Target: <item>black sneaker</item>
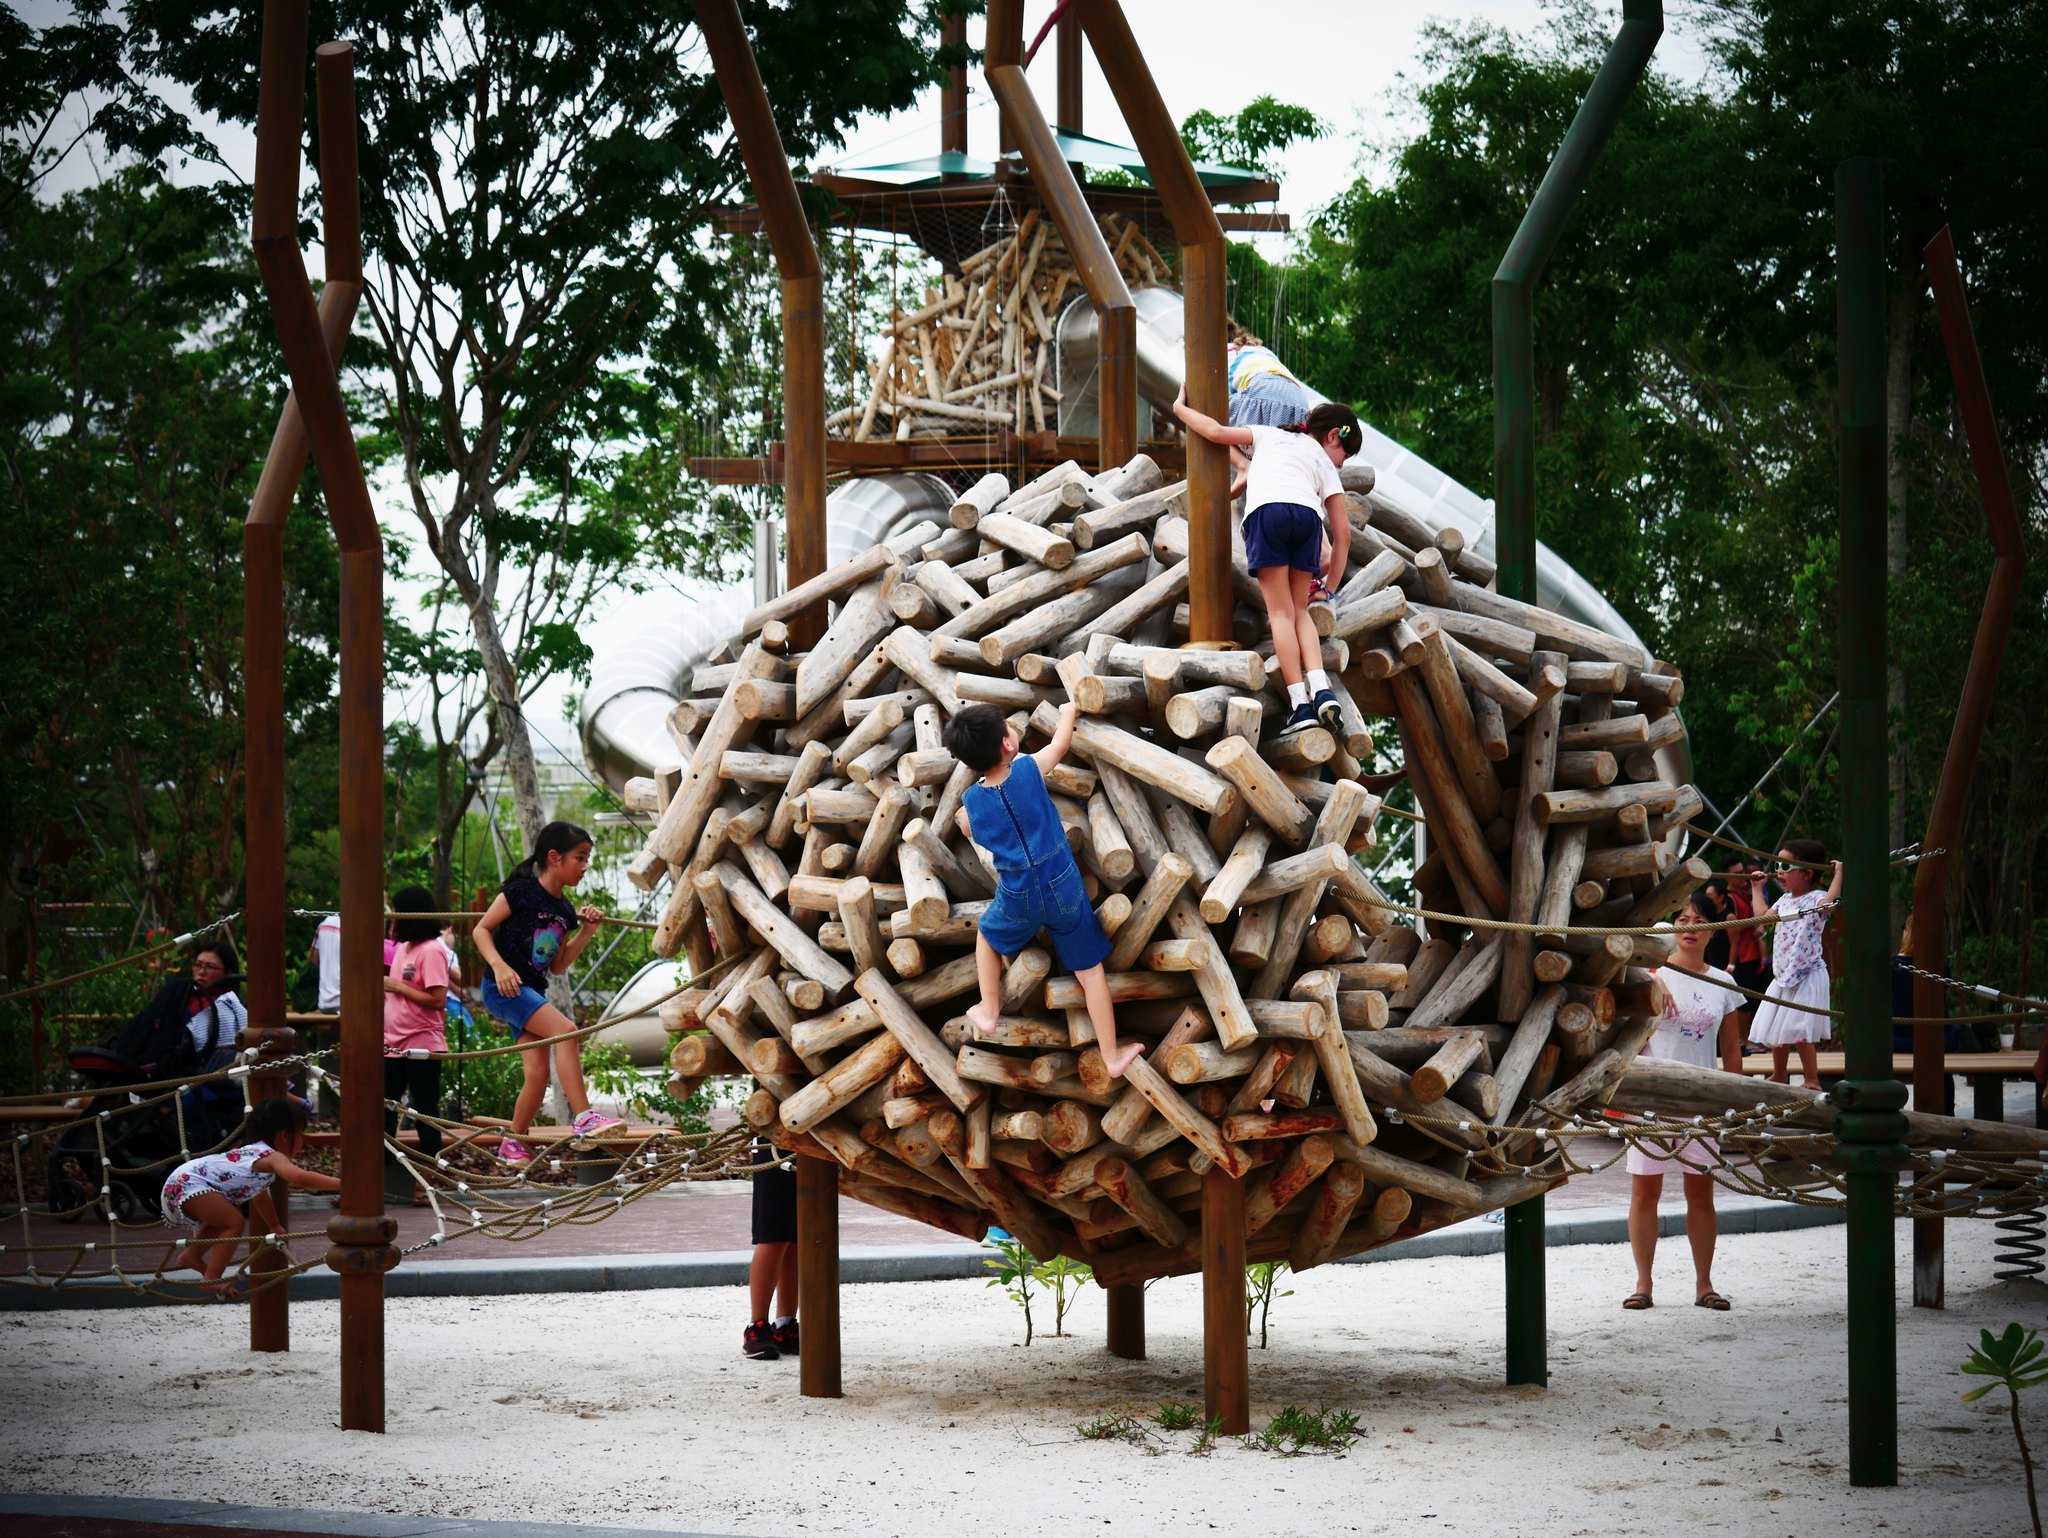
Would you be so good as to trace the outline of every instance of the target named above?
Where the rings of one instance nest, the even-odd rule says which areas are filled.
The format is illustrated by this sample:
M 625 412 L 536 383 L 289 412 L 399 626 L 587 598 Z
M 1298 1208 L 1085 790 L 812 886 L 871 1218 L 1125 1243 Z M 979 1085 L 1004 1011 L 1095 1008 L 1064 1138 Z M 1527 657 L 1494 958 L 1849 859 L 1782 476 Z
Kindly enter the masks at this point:
M 1333 690 L 1325 689 L 1316 694 L 1311 707 L 1317 720 L 1332 733 L 1341 737 L 1343 732 L 1343 714 L 1341 705 Z
M 1315 708 L 1306 701 L 1293 707 L 1291 713 L 1279 730 L 1279 735 L 1287 735 L 1318 724 Z
M 751 1323 L 746 1327 L 743 1338 L 743 1354 L 750 1359 L 775 1361 L 781 1354 L 777 1347 L 774 1329 L 769 1323 Z
M 774 1345 L 781 1354 L 792 1356 L 799 1356 L 799 1322 L 793 1318 L 787 1325 L 771 1324 L 770 1331 Z

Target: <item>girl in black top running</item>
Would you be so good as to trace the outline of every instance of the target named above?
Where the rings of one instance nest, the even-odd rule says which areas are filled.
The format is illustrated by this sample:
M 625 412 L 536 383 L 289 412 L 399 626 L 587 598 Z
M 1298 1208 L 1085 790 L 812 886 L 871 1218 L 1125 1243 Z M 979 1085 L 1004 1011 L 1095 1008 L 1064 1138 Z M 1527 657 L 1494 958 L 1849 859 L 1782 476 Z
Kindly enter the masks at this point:
M 479 990 L 488 1013 L 508 1025 L 527 1049 L 520 1057 L 524 1079 L 514 1107 L 512 1134 L 500 1140 L 499 1157 L 512 1164 L 530 1163 L 533 1154 L 523 1140 L 541 1104 L 549 1078 L 545 1044 L 552 1039 L 555 1070 L 574 1115 L 573 1131 L 583 1137 L 620 1124 L 620 1119 L 590 1109 L 573 1022 L 546 1000 L 547 977 L 564 972 L 588 945 L 604 915 L 593 904 L 574 910 L 562 893 L 580 882 L 590 863 L 593 839 L 584 829 L 562 821 L 544 827 L 529 858 L 516 867 L 474 930 L 474 940 L 487 968 Z

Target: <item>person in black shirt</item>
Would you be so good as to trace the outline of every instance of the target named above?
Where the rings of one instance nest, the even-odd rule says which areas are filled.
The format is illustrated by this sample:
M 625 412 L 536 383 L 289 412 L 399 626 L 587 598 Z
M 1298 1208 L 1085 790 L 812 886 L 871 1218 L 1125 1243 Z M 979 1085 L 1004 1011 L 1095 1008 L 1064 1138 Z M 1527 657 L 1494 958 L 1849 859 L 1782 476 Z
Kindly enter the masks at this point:
M 489 1014 L 508 1025 L 528 1049 L 521 1054 L 523 1082 L 514 1107 L 512 1134 L 500 1140 L 499 1157 L 512 1164 L 529 1164 L 533 1155 L 523 1139 L 542 1103 L 549 1077 L 544 1047 L 552 1039 L 555 1068 L 575 1117 L 572 1130 L 585 1137 L 620 1124 L 621 1119 L 594 1111 L 589 1104 L 573 1022 L 546 1000 L 547 977 L 565 972 L 594 936 L 603 912 L 591 904 L 574 910 L 562 893 L 580 882 L 590 863 L 593 839 L 584 829 L 565 822 L 554 822 L 542 829 L 531 855 L 516 867 L 474 930 L 474 942 L 486 965 L 479 992 Z

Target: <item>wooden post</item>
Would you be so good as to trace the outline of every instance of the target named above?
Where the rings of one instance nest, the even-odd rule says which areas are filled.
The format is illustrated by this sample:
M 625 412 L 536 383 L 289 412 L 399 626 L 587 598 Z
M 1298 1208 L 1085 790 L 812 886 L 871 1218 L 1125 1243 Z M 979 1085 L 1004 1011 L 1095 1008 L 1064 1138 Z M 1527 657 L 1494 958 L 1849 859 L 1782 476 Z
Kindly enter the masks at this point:
M 340 785 L 342 960 L 342 1187 L 340 1212 L 329 1222 L 329 1265 L 341 1275 L 341 1425 L 344 1430 L 384 1430 L 383 1273 L 397 1263 L 394 1222 L 384 1215 L 381 1157 L 382 1045 L 383 624 L 381 535 L 336 372 L 300 249 L 298 219 L 308 9 L 303 0 L 268 0 L 264 13 L 251 241 L 340 552 Z M 329 212 L 355 208 L 354 159 L 343 153 L 323 191 Z M 322 79 L 347 83 L 348 45 L 328 43 L 320 52 L 334 59 Z M 343 136 L 354 134 L 352 102 Z
M 1249 1432 L 1249 1368 L 1245 1313 L 1245 1272 L 1246 1258 L 1245 1197 L 1243 1184 L 1218 1166 L 1203 1175 L 1201 1245 L 1203 1267 L 1205 1416 L 1218 1422 L 1221 1435 L 1243 1435 Z
M 800 1355 L 800 1391 L 803 1397 L 834 1398 L 842 1397 L 842 1358 L 839 1287 L 839 1164 L 826 1159 L 800 1156 L 796 1159 L 798 1275 L 803 1340 Z
M 1119 1284 L 1106 1287 L 1107 1348 L 1111 1355 L 1127 1360 L 1140 1361 L 1146 1360 L 1144 1289 L 1140 1284 Z

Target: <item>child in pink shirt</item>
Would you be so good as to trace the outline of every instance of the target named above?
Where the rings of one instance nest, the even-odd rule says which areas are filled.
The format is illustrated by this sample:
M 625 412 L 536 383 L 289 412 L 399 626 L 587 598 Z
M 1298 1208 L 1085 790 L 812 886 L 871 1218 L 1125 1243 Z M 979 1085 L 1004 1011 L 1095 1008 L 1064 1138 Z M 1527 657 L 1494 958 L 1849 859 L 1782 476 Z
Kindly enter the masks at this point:
M 389 1107 L 402 1098 L 408 1098 L 418 1132 L 420 1157 L 430 1161 L 439 1154 L 443 1135 L 432 1119 L 439 1116 L 441 1058 L 432 1055 L 447 1051 L 445 1004 L 449 980 L 447 954 L 441 942 L 441 925 L 437 919 L 403 915 L 433 913 L 435 906 L 431 893 L 417 886 L 402 889 L 393 896 L 395 944 L 384 982 L 384 1097 Z M 386 1137 L 395 1137 L 400 1122 L 396 1109 L 386 1108 Z M 425 1188 L 415 1187 L 413 1205 L 425 1205 Z

